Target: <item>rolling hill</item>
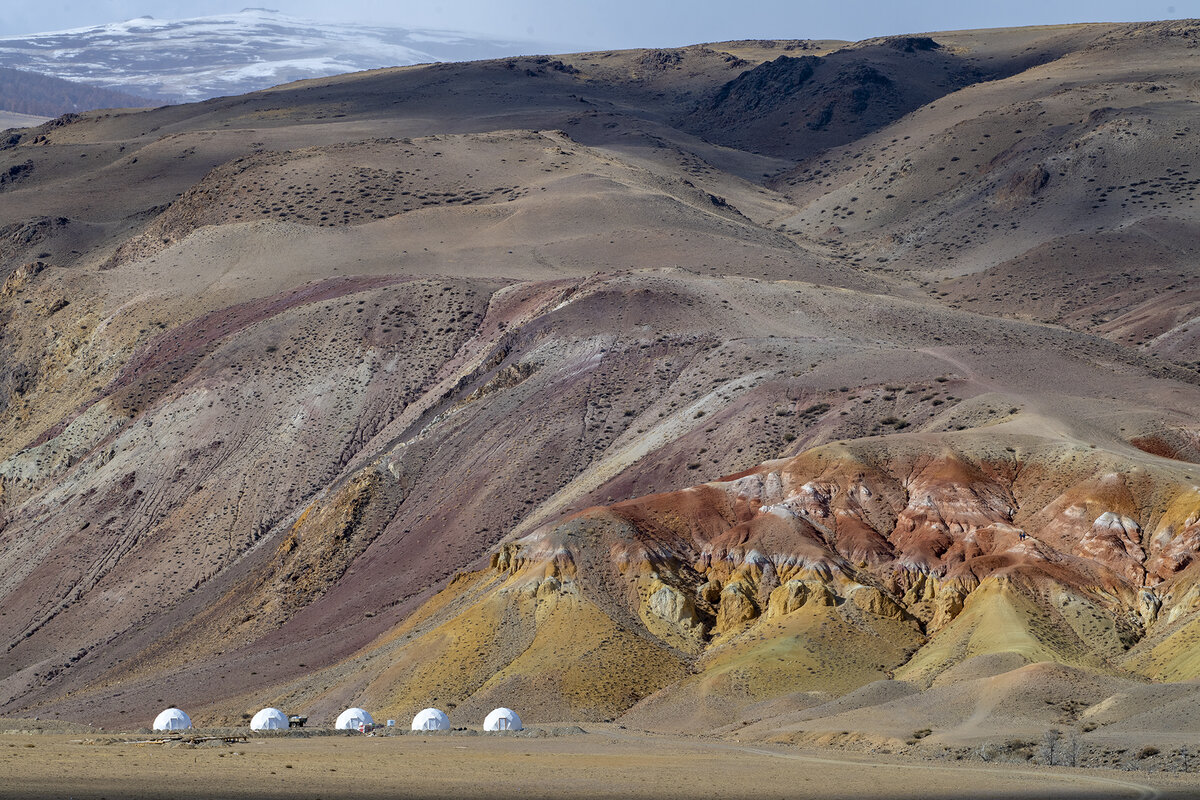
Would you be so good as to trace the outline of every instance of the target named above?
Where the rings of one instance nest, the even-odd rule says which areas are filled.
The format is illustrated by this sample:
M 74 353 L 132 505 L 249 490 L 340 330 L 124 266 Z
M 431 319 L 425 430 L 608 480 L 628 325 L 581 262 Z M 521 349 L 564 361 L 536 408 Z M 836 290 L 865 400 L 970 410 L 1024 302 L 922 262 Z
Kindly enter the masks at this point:
M 192 105 L 84 114 L 16 133 L 0 151 L 0 320 L 0 641 L 0 712 L 135 727 L 165 703 L 185 704 L 195 718 L 225 725 L 268 703 L 324 720 L 351 701 L 394 717 L 430 704 L 472 713 L 503 702 L 530 720 L 598 720 L 771 739 L 897 748 L 986 743 L 1070 725 L 1100 752 L 1119 735 L 1183 744 L 1195 693 L 1200 375 L 1193 351 L 1197 162 L 1191 124 L 1194 21 L 935 33 L 860 42 L 760 41 L 404 67 L 306 81 Z M 1145 717 L 1138 697 L 1181 713 Z
M 11 126 L 3 122 L 4 127 L 21 127 L 39 124 L 44 117 L 54 117 L 98 108 L 119 107 L 139 108 L 157 104 L 151 100 L 133 95 L 18 69 L 0 67 L 0 110 L 16 115 L 26 115 L 34 119 L 13 118 Z

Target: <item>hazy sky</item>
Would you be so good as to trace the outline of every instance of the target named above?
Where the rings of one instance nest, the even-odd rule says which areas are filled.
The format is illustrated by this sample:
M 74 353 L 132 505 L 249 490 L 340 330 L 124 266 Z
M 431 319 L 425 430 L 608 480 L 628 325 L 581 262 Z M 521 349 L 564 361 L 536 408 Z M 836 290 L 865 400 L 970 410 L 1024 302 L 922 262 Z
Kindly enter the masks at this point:
M 1116 21 L 1200 17 L 1200 0 L 1130 1 L 1003 0 L 989 4 L 970 0 L 820 0 L 675 0 L 478 0 L 390 0 L 276 0 L 265 5 L 292 16 L 327 20 L 441 28 L 598 49 L 640 46 L 668 46 L 736 38 L 823 38 L 856 39 L 894 33 L 1087 21 Z M 76 27 L 148 15 L 167 19 L 238 11 L 253 0 L 0 0 L 0 36 Z

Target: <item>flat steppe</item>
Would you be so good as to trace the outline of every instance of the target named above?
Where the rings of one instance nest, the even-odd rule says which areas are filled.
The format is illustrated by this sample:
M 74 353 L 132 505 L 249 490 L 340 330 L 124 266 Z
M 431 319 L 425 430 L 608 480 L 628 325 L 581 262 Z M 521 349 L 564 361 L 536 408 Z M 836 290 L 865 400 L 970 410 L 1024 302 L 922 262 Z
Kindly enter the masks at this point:
M 968 786 L 975 795 L 996 798 L 1185 798 L 1200 792 L 1200 775 L 938 762 L 726 742 L 709 737 L 649 734 L 598 724 L 585 733 L 549 736 L 479 735 L 328 736 L 252 738 L 245 742 L 190 745 L 135 744 L 141 737 L 84 738 L 76 734 L 0 735 L 1 798 L 319 798 L 324 797 L 525 798 L 822 798 L 960 798 Z

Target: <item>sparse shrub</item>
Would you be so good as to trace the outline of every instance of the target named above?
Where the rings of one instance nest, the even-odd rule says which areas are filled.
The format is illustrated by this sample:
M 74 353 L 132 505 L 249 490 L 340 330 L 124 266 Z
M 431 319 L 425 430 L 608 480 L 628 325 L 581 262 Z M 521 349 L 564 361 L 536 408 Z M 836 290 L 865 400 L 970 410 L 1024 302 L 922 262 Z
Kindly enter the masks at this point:
M 1073 767 L 1077 766 L 1081 750 L 1081 743 L 1078 729 L 1071 729 L 1066 741 L 1060 749 L 1060 754 L 1059 763 L 1065 766 Z
M 981 745 L 977 752 L 982 761 L 1016 762 L 1026 762 L 1032 760 L 1035 743 L 1017 739 L 1008 739 L 1002 744 L 997 744 L 993 742 L 986 742 Z
M 1045 732 L 1041 746 L 1039 750 L 1039 755 L 1042 762 L 1052 766 L 1056 763 L 1056 754 L 1061 736 L 1061 731 L 1054 729 L 1050 729 Z
M 1160 753 L 1160 751 L 1157 747 L 1151 746 L 1147 746 L 1138 752 L 1137 757 L 1140 761 Z

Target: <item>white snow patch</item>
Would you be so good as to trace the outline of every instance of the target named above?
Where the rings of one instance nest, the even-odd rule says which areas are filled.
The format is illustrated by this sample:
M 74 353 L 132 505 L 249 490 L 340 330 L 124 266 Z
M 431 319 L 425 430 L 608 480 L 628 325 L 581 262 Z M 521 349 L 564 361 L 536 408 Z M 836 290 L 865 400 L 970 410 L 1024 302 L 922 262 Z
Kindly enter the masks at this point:
M 248 9 L 238 13 L 169 20 L 142 17 L 125 21 L 0 39 L 0 66 L 13 67 L 137 94 L 169 95 L 179 100 L 197 100 L 267 88 L 278 74 L 290 79 L 324 77 L 345 72 L 440 61 L 505 57 L 546 50 L 530 42 L 509 42 L 449 31 L 313 22 L 269 11 Z M 256 66 L 274 63 L 277 67 Z

